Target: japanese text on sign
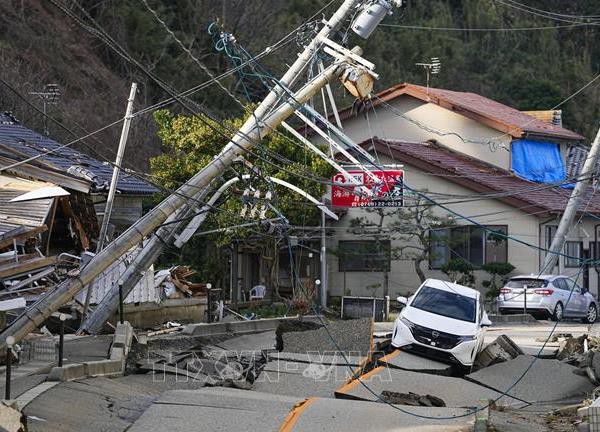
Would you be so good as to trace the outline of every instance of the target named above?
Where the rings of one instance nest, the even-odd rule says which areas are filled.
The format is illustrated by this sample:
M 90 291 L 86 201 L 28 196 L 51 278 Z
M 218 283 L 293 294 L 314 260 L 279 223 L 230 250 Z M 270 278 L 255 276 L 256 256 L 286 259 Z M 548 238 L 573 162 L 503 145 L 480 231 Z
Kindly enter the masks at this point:
M 368 188 L 373 194 L 369 197 L 359 193 L 360 188 L 349 182 L 343 174 L 339 173 L 333 176 L 333 182 L 337 184 L 332 186 L 332 206 L 343 207 L 403 207 L 403 192 L 404 170 L 388 170 L 370 171 L 381 181 L 377 182 L 363 171 L 349 171 L 349 174 L 359 182 Z

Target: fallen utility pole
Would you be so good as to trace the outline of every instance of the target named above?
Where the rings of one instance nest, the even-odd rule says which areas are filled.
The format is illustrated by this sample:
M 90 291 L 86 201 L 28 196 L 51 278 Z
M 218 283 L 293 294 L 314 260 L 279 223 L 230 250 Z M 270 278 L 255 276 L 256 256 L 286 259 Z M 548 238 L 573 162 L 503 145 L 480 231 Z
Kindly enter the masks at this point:
M 543 266 L 541 270 L 543 272 L 547 271 L 552 272 L 558 260 L 559 255 L 564 246 L 567 234 L 571 227 L 591 178 L 596 170 L 600 153 L 600 128 L 593 142 L 585 162 L 566 207 L 550 247 L 546 255 Z
M 131 124 L 133 108 L 133 104 L 137 90 L 137 84 L 134 82 L 131 87 L 122 128 L 120 139 L 114 166 L 108 195 L 103 216 L 102 223 L 97 246 L 97 252 L 101 251 L 107 238 L 109 224 L 115 195 L 123 158 Z M 92 288 L 90 284 L 86 294 L 83 312 L 83 318 L 87 317 L 92 292 Z
M 198 202 L 204 198 L 206 189 L 195 196 L 193 201 L 182 207 L 168 218 L 163 226 L 153 234 L 116 283 L 105 295 L 91 314 L 80 326 L 78 333 L 83 334 L 96 334 L 101 331 L 104 325 L 118 309 L 120 296 L 125 299 L 142 278 L 144 274 L 162 253 L 165 247 L 173 242 L 176 232 L 183 227 L 196 208 Z
M 166 245 L 173 244 L 180 249 L 196 232 L 205 220 L 211 210 L 218 200 L 227 189 L 240 180 L 239 177 L 233 177 L 222 184 L 213 195 L 195 215 L 195 203 L 204 199 L 205 193 L 198 194 L 194 201 L 169 217 L 166 222 L 142 249 L 116 284 L 105 295 L 95 310 L 79 329 L 80 333 L 94 334 L 98 333 L 116 310 L 119 303 L 119 296 L 126 298 L 141 279 L 144 273 L 156 260 Z M 312 202 L 321 210 L 324 218 L 326 213 L 337 221 L 337 216 L 314 197 L 304 191 L 289 183 L 273 177 L 269 177 L 270 181 L 284 186 L 303 196 Z M 190 218 L 192 219 L 179 235 L 175 235 Z M 207 234 L 221 231 L 230 228 L 226 228 L 202 233 Z M 242 175 L 241 180 L 249 180 L 251 175 Z M 238 225 L 238 227 L 247 226 L 260 222 L 253 222 L 249 224 Z
M 280 107 L 273 110 L 277 102 L 285 93 L 285 88 L 278 86 L 272 90 L 235 135 L 227 146 L 207 165 L 176 191 L 149 212 L 94 257 L 80 272 L 78 276 L 71 278 L 60 284 L 52 291 L 41 297 L 0 334 L 0 349 L 5 347 L 7 337 L 12 336 L 18 341 L 37 328 L 54 312 L 61 306 L 72 299 L 78 292 L 91 282 L 116 260 L 149 235 L 189 199 L 205 188 L 215 178 L 221 175 L 239 155 L 252 148 L 255 141 L 263 138 L 263 123 L 268 130 L 273 129 L 294 112 L 296 103 L 305 103 L 328 82 L 344 73 L 340 65 L 336 62 L 301 88 L 294 97 L 293 103 L 288 100 Z M 350 14 L 357 0 L 346 0 L 306 48 L 282 78 L 281 81 L 287 88 L 298 78 L 318 48 L 321 40 L 336 31 Z

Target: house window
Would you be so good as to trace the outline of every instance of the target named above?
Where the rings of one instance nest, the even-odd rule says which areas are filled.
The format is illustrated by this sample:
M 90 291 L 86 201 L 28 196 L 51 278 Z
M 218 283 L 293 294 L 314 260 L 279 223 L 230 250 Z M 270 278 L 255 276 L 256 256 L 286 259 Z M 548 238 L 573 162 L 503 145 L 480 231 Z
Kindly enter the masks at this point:
M 469 262 L 476 268 L 480 268 L 485 264 L 495 262 L 507 262 L 508 254 L 506 236 L 508 230 L 506 225 L 492 225 L 484 227 L 472 226 L 462 226 L 449 229 L 430 231 L 430 269 L 440 269 L 451 259 L 461 259 Z
M 390 271 L 390 262 L 391 258 L 390 254 L 391 248 L 389 240 L 368 240 L 364 241 L 339 241 L 339 271 L 342 272 L 383 272 Z
M 570 268 L 578 268 L 581 264 L 581 260 L 583 252 L 583 243 L 576 241 L 567 241 L 565 244 L 565 267 Z
M 430 230 L 429 234 L 430 236 L 430 252 L 429 256 L 430 262 L 430 268 L 435 269 L 439 269 L 450 260 L 450 248 L 448 247 L 450 234 L 450 229 L 439 229 L 437 230 Z

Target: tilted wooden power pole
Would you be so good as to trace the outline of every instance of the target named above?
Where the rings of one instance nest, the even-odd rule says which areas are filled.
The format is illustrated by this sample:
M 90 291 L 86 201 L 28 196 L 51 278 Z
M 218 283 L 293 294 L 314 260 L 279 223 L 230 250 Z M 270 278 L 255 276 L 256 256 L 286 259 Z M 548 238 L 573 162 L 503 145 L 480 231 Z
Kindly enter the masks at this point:
M 558 260 L 560 254 L 563 249 L 567 235 L 572 225 L 590 181 L 598 166 L 598 159 L 600 155 L 600 128 L 593 142 L 585 162 L 571 195 L 557 229 L 556 233 L 549 249 L 546 255 L 541 272 L 552 272 Z

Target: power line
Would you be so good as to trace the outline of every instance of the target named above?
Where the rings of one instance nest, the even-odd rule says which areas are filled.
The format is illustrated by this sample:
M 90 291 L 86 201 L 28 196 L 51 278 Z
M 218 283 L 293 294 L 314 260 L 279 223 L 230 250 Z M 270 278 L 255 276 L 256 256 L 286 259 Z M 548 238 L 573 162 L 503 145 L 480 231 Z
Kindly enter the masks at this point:
M 500 27 L 494 28 L 468 28 L 446 27 L 423 26 L 411 25 L 389 24 L 382 23 L 380 26 L 394 28 L 412 30 L 442 31 L 461 32 L 498 32 L 502 33 L 522 31 L 533 31 L 552 30 L 585 27 L 597 24 L 589 23 L 583 23 L 563 25 L 530 27 L 508 27 L 504 28 Z
M 452 201 L 443 202 L 445 204 L 454 204 L 474 201 L 484 199 L 496 199 L 506 197 L 515 196 L 534 191 L 555 188 L 567 184 L 571 184 L 588 179 L 574 177 L 571 179 L 566 179 L 558 184 L 527 187 L 521 188 L 515 191 L 507 192 L 492 193 L 464 195 L 440 194 L 433 194 L 429 195 L 461 197 L 468 198 L 464 200 Z M 5 167 L 1 167 L 0 171 L 8 169 L 42 156 L 53 153 L 59 150 L 94 134 L 90 133 L 83 137 L 54 149 L 44 151 L 38 155 L 28 159 Z M 168 192 L 173 192 L 159 185 L 154 181 L 149 179 L 147 174 L 138 172 L 127 167 L 129 173 L 135 172 L 141 178 Z M 44 114 L 51 120 L 75 136 L 77 135 L 48 114 Z M 114 163 L 98 153 L 95 148 L 84 143 L 88 148 L 110 164 L 114 166 Z M 28 101 L 7 83 L 2 81 L 7 85 L 20 97 L 28 103 Z M 331 180 L 321 178 L 324 183 L 329 184 L 334 184 Z M 114 122 L 109 126 L 119 123 L 121 120 Z M 291 138 L 286 137 L 289 141 L 294 142 Z M 293 174 L 300 175 L 298 172 Z M 279 168 L 281 166 L 273 165 Z M 36 107 L 32 105 L 36 110 Z
M 215 79 L 215 75 L 195 56 L 189 48 L 185 46 L 182 42 L 161 18 L 155 10 L 151 8 L 147 1 L 148 0 L 140 0 L 146 8 L 162 26 L 165 30 L 171 37 L 190 58 L 213 80 Z M 231 98 L 239 104 L 242 109 L 246 108 L 233 94 L 230 90 L 225 87 L 220 81 L 216 80 L 217 85 Z
M 583 22 L 583 21 L 574 17 L 569 17 L 569 18 L 558 16 L 556 14 L 538 9 L 532 8 L 526 5 L 519 3 L 515 1 L 507 0 L 506 1 L 500 0 L 493 0 L 495 2 L 514 9 L 550 20 L 562 22 L 566 22 L 574 24 L 579 24 Z M 600 23 L 594 19 L 585 18 L 586 22 L 591 25 L 597 25 Z
M 539 13 L 546 16 L 570 19 L 581 20 L 589 20 L 593 22 L 597 22 L 600 15 L 573 15 L 558 13 L 541 9 L 512 0 L 505 0 L 512 4 L 531 11 Z

